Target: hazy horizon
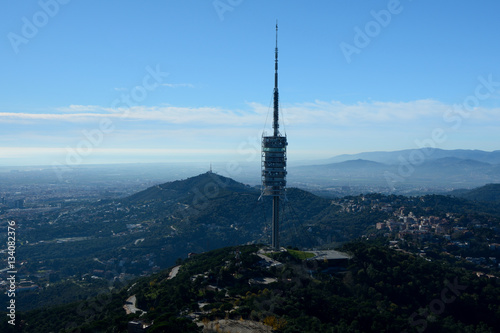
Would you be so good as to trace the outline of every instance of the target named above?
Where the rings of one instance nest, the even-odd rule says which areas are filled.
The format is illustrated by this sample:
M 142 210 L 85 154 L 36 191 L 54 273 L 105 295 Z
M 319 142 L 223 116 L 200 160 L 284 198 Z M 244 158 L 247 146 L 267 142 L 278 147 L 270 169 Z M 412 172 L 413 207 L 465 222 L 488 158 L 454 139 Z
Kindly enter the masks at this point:
M 11 170 L 18 168 L 24 168 L 65 169 L 69 170 L 88 166 L 124 166 L 129 165 L 133 166 L 148 165 L 192 166 L 198 168 L 206 168 L 208 171 L 210 167 L 229 168 L 235 168 L 239 166 L 252 167 L 260 169 L 260 147 L 247 151 L 247 156 L 251 157 L 246 159 L 237 154 L 230 156 L 225 159 L 189 160 L 167 161 L 158 160 L 142 161 L 128 161 L 124 160 L 110 161 L 103 161 L 87 159 L 78 164 L 66 164 L 50 162 L 43 164 L 37 164 L 36 162 L 14 163 L 10 164 L 0 160 L 0 169 Z M 316 163 L 330 163 L 329 161 L 340 157 L 351 156 L 357 159 L 357 155 L 367 154 L 408 152 L 414 150 L 421 150 L 425 151 L 428 147 L 413 148 L 390 151 L 365 151 L 353 153 L 348 153 L 311 159 L 293 159 L 288 161 L 288 166 L 293 166 L 310 165 Z M 447 149 L 435 148 L 446 152 L 461 151 L 473 152 L 478 151 L 488 153 L 496 152 L 500 150 L 491 150 L 491 151 L 476 149 Z M 425 155 L 426 160 L 432 159 L 432 155 Z M 240 159 L 235 159 L 238 155 Z

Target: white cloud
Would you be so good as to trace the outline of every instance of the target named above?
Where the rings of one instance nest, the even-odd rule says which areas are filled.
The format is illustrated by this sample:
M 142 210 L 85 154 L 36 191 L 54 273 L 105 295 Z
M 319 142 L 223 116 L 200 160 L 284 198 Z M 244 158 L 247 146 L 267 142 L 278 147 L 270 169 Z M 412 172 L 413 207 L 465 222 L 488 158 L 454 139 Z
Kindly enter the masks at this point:
M 241 125 L 254 124 L 261 120 L 244 112 L 233 111 L 215 107 L 200 107 L 196 108 L 167 106 L 159 107 L 134 106 L 130 108 L 107 108 L 96 106 L 71 105 L 70 107 L 57 108 L 58 113 L 13 113 L 6 112 L 0 113 L 0 121 L 27 120 L 46 120 L 53 121 L 86 122 L 91 121 L 96 118 L 104 118 L 146 121 L 160 121 L 175 124 L 190 124 L 194 125 L 198 124 L 213 125 Z
M 247 104 L 250 110 L 231 110 L 218 107 L 135 106 L 128 108 L 112 108 L 93 105 L 73 105 L 57 108 L 55 113 L 13 113 L 6 112 L 0 113 L 0 121 L 29 120 L 39 120 L 80 122 L 91 121 L 96 118 L 105 118 L 160 122 L 182 125 L 240 126 L 256 126 L 260 129 L 266 120 L 266 112 L 268 124 L 271 122 L 272 112 L 267 106 L 255 102 Z M 443 122 L 443 115 L 454 107 L 432 100 L 420 100 L 408 102 L 359 102 L 355 104 L 346 104 L 336 101 L 317 101 L 282 106 L 282 115 L 287 125 L 302 126 L 314 125 L 329 126 L 356 126 L 409 125 L 419 121 L 438 121 Z M 490 120 L 500 120 L 500 109 L 489 109 L 480 107 L 469 113 L 469 117 L 463 119 Z
M 102 110 L 102 107 L 97 105 L 73 105 L 73 104 L 66 107 L 60 107 L 56 109 L 57 111 L 69 113 L 74 113 L 93 112 L 98 112 Z
M 178 149 L 156 148 L 93 148 L 93 153 L 104 154 L 132 154 L 136 155 L 159 154 L 183 154 L 212 153 L 227 153 L 228 149 L 212 149 L 207 151 L 206 149 Z M 0 154 L 4 157 L 23 155 L 28 155 L 63 154 L 67 153 L 67 148 L 29 147 L 0 147 Z
M 0 122 L 4 122 L 4 121 L 12 123 L 15 120 L 21 121 L 30 120 L 38 120 L 61 121 L 78 122 L 87 121 L 93 118 L 100 118 L 107 117 L 111 116 L 107 114 L 91 113 L 76 113 L 72 114 L 50 113 L 9 113 L 5 112 L 0 114 Z

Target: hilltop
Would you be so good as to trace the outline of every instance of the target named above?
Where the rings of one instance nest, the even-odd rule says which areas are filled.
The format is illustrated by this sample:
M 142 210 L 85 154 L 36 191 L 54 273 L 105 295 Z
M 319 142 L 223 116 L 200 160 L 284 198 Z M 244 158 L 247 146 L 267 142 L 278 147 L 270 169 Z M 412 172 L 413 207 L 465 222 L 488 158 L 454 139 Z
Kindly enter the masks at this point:
M 160 201 L 196 199 L 196 196 L 209 198 L 233 192 L 238 193 L 246 193 L 257 194 L 258 190 L 238 182 L 230 178 L 225 177 L 212 172 L 209 172 L 182 180 L 178 180 L 158 185 L 132 195 L 123 201 L 134 203 L 152 201 Z

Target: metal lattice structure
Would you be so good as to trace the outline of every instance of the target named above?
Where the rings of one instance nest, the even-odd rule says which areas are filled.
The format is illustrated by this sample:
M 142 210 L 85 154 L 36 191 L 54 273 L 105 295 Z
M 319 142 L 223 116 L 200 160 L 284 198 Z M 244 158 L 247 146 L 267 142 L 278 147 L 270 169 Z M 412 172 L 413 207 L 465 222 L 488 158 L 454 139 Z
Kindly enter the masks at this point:
M 263 136 L 262 139 L 262 196 L 273 196 L 272 231 L 272 247 L 278 251 L 280 247 L 279 242 L 279 212 L 280 200 L 284 198 L 284 194 L 286 185 L 286 177 L 287 173 L 286 166 L 287 157 L 286 152 L 287 144 L 288 146 L 286 135 L 281 135 L 279 131 L 279 103 L 278 80 L 278 26 L 276 23 L 276 37 L 275 60 L 275 83 L 273 97 L 273 136 Z

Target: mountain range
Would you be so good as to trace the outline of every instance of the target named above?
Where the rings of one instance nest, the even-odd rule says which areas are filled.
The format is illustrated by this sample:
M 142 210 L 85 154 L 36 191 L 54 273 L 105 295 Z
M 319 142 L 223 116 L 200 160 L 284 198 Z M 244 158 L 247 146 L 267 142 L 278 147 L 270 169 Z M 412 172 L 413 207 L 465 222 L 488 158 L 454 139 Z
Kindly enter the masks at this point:
M 415 155 L 417 152 L 421 152 L 425 156 L 426 160 L 432 160 L 444 158 L 456 158 L 466 160 L 474 160 L 491 164 L 500 164 L 500 150 L 496 150 L 491 152 L 480 150 L 471 150 L 463 149 L 447 150 L 436 148 L 420 148 L 416 149 L 410 149 L 394 151 L 388 151 L 366 152 L 355 154 L 344 154 L 335 156 L 331 158 L 319 161 L 313 164 L 322 164 L 337 163 L 352 160 L 361 159 L 368 160 L 385 164 L 399 164 L 402 158 L 407 161 L 411 159 L 411 155 Z
M 349 155 L 341 155 L 309 165 L 298 166 L 289 168 L 289 181 L 314 185 L 325 188 L 360 186 L 370 191 L 370 185 L 374 191 L 385 193 L 404 193 L 421 189 L 428 192 L 445 192 L 453 189 L 478 187 L 490 183 L 500 183 L 500 150 L 489 152 L 477 150 L 446 150 L 431 148 L 406 150 L 390 152 L 372 152 Z

